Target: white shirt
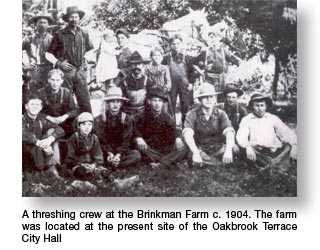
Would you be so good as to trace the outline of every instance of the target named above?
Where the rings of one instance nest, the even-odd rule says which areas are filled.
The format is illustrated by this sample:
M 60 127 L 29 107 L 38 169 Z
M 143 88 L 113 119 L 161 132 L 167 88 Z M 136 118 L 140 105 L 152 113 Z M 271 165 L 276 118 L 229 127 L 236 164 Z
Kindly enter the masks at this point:
M 260 118 L 255 116 L 253 113 L 250 113 L 241 120 L 239 127 L 236 137 L 237 141 L 240 146 L 244 148 L 247 146 L 261 146 L 269 148 L 273 151 L 283 146 L 283 143 L 288 143 L 291 145 L 297 144 L 297 138 L 295 133 L 287 126 L 275 115 L 269 113 L 265 113 L 263 117 Z

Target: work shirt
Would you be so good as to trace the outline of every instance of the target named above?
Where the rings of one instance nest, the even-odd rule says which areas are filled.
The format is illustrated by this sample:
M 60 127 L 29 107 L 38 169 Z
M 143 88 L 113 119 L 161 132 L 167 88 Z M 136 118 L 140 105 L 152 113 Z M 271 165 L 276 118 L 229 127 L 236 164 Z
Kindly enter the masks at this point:
M 293 145 L 297 144 L 297 138 L 295 133 L 287 126 L 275 115 L 266 112 L 263 117 L 260 118 L 251 113 L 244 117 L 240 123 L 236 138 L 239 145 L 244 148 L 247 146 L 260 146 L 268 148 L 273 152 L 282 147 L 284 143 L 289 143 L 287 144 Z
M 51 135 L 57 140 L 63 137 L 64 135 L 64 130 L 59 126 L 48 121 L 43 114 L 39 113 L 35 119 L 30 118 L 27 113 L 25 113 L 22 118 L 22 139 L 23 143 L 32 144 L 30 145 L 35 145 L 37 141 L 43 139 L 45 136 L 47 131 L 52 128 L 54 131 Z
M 175 139 L 178 134 L 176 130 L 175 122 L 171 116 L 165 112 L 162 111 L 161 114 L 157 115 L 149 109 L 148 109 L 143 113 L 139 115 L 135 123 L 135 138 L 139 137 L 143 138 L 148 145 L 153 149 L 162 154 L 169 153 L 172 149 L 175 143 Z
M 47 52 L 52 40 L 52 35 L 47 32 L 43 33 L 44 34 L 36 32 L 34 35 L 31 42 L 32 54 L 35 60 L 37 65 L 43 65 L 47 64 L 51 65 L 51 64 L 45 57 L 45 53 Z
M 122 154 L 129 150 L 133 134 L 133 120 L 131 116 L 123 112 L 119 112 L 117 115 L 113 115 L 108 111 L 105 112 L 105 118 L 101 115 L 95 119 L 95 130 L 100 140 L 101 146 L 105 153 L 110 152 L 114 154 L 118 153 Z
M 53 93 L 51 90 L 50 86 L 47 86 L 47 87 L 39 89 L 39 93 L 44 103 L 42 111 L 44 114 L 55 117 L 61 116 L 65 114 L 69 114 L 69 118 L 75 118 L 79 113 L 79 109 L 77 105 L 75 103 L 73 96 L 68 88 L 60 87 L 59 91 L 57 93 Z
M 86 163 L 90 164 L 94 163 L 97 165 L 102 165 L 104 161 L 103 156 L 98 138 L 94 133 L 91 133 L 87 136 L 83 136 L 80 132 L 76 132 L 67 140 L 67 156 L 65 162 L 69 167 L 73 167 L 77 165 L 82 163 Z
M 184 135 L 187 131 L 191 132 L 194 137 L 195 142 L 197 146 L 206 150 L 215 151 L 219 149 L 225 142 L 225 135 L 230 131 L 235 132 L 227 115 L 222 109 L 214 108 L 208 120 L 206 118 L 201 106 L 191 110 L 187 113 L 183 131 Z
M 123 92 L 123 95 L 129 99 L 131 100 L 127 103 L 125 103 L 125 107 L 134 109 L 137 108 L 144 107 L 146 96 L 147 91 L 153 86 L 154 86 L 154 82 L 147 77 L 147 76 L 143 75 L 138 79 L 133 77 L 132 75 L 128 75 L 125 79 L 120 82 L 120 86 Z
M 77 68 L 84 65 L 84 57 L 85 53 L 94 48 L 90 40 L 87 32 L 77 26 L 75 31 L 71 30 L 70 26 L 68 26 L 56 32 L 51 43 L 49 47 L 48 52 L 53 54 L 60 62 L 65 60 Z
M 222 104 L 216 106 L 219 108 L 223 110 L 227 113 L 229 119 L 235 131 L 237 131 L 239 127 L 239 124 L 243 117 L 245 117 L 247 114 L 247 110 L 239 104 L 237 102 L 236 104 L 231 106 L 226 103 L 222 103 Z

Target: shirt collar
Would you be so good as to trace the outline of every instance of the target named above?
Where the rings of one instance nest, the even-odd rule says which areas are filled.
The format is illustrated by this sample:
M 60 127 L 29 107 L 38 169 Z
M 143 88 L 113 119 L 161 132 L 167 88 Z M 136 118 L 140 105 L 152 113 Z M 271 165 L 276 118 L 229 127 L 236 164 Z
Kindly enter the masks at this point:
M 73 34 L 73 29 L 72 31 L 69 25 L 68 25 L 63 29 L 63 33 L 69 33 Z M 80 31 L 80 27 L 78 26 L 77 25 L 75 30 L 76 32 Z
M 214 107 L 210 116 L 210 118 L 212 117 L 216 117 L 218 114 L 218 109 L 215 107 Z M 197 115 L 201 116 L 205 116 L 205 113 L 203 111 L 201 106 L 197 109 L 196 113 L 197 111 Z
M 258 119 L 269 118 L 271 114 L 267 112 L 266 112 L 263 117 L 258 117 L 252 113 L 250 115 L 251 117 L 249 118 L 254 119 Z

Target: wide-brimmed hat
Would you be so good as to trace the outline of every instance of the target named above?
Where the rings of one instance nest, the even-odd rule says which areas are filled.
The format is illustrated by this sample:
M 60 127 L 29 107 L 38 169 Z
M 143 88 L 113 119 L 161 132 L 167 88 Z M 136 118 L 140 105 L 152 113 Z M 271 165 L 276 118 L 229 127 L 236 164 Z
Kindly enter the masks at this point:
M 103 100 L 106 101 L 117 100 L 128 101 L 130 100 L 124 97 L 123 98 L 123 94 L 122 91 L 120 87 L 113 86 L 109 88 L 106 95 Z
M 139 52 L 138 51 L 134 51 L 131 55 L 129 59 L 128 61 L 127 59 L 127 63 L 131 64 L 140 63 L 146 63 L 150 60 L 148 59 L 143 59 Z
M 237 93 L 238 97 L 242 95 L 243 93 L 243 91 L 235 86 L 236 85 L 230 84 L 229 85 L 228 84 L 223 92 L 224 97 L 225 96 L 230 93 L 235 92 Z
M 50 25 L 53 23 L 53 20 L 51 16 L 42 14 L 38 14 L 40 15 L 33 16 L 29 21 L 29 24 L 33 23 L 37 23 L 38 21 L 38 20 L 42 19 L 46 19 Z
M 198 94 L 193 97 L 195 98 L 199 98 L 209 96 L 215 96 L 221 93 L 215 91 L 215 87 L 211 84 L 207 83 L 204 83 L 200 86 Z
M 251 108 L 254 101 L 265 101 L 268 107 L 271 107 L 273 104 L 273 102 L 271 98 L 267 96 L 263 96 L 262 94 L 257 93 L 252 95 L 250 100 L 248 104 L 248 107 Z
M 158 86 L 155 86 L 151 88 L 147 93 L 147 99 L 150 99 L 154 97 L 158 97 L 162 99 L 162 100 L 167 102 L 168 100 L 167 94 L 165 92 L 162 88 Z
M 71 7 L 67 7 L 66 14 L 63 15 L 62 18 L 65 22 L 68 22 L 68 18 L 71 14 L 76 13 L 78 13 L 81 20 L 84 17 L 85 13 L 84 11 L 80 10 L 79 9 L 77 6 L 69 6 Z

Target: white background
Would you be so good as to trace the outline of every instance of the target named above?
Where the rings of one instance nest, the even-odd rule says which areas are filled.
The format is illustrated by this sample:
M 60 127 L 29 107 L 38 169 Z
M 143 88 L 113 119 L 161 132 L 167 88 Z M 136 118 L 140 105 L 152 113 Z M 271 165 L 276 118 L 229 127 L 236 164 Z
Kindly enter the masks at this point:
M 319 85 L 318 78 L 320 70 L 319 63 L 319 48 L 320 0 L 298 0 L 298 58 L 299 81 L 298 127 L 299 143 L 298 182 L 298 198 L 292 198 L 144 198 L 34 198 L 21 198 L 21 62 L 21 1 L 1 1 L 1 68 L 1 115 L 0 128 L 1 162 L 0 189 L 2 201 L 1 206 L 1 220 L 0 249 L 88 249 L 98 247 L 104 249 L 116 248 L 125 249 L 239 249 L 320 249 L 319 231 L 320 216 L 319 155 Z M 21 225 L 22 221 L 21 217 L 24 209 L 52 210 L 59 209 L 80 211 L 91 210 L 98 210 L 102 211 L 123 209 L 130 210 L 141 209 L 178 210 L 182 211 L 186 209 L 216 211 L 223 211 L 229 209 L 263 209 L 273 211 L 277 209 L 298 212 L 298 231 L 292 232 L 231 232 L 216 231 L 196 232 L 192 231 L 186 232 L 128 232 L 124 233 L 106 232 L 73 232 L 64 234 L 63 244 L 43 244 L 21 243 L 21 236 L 22 232 Z

